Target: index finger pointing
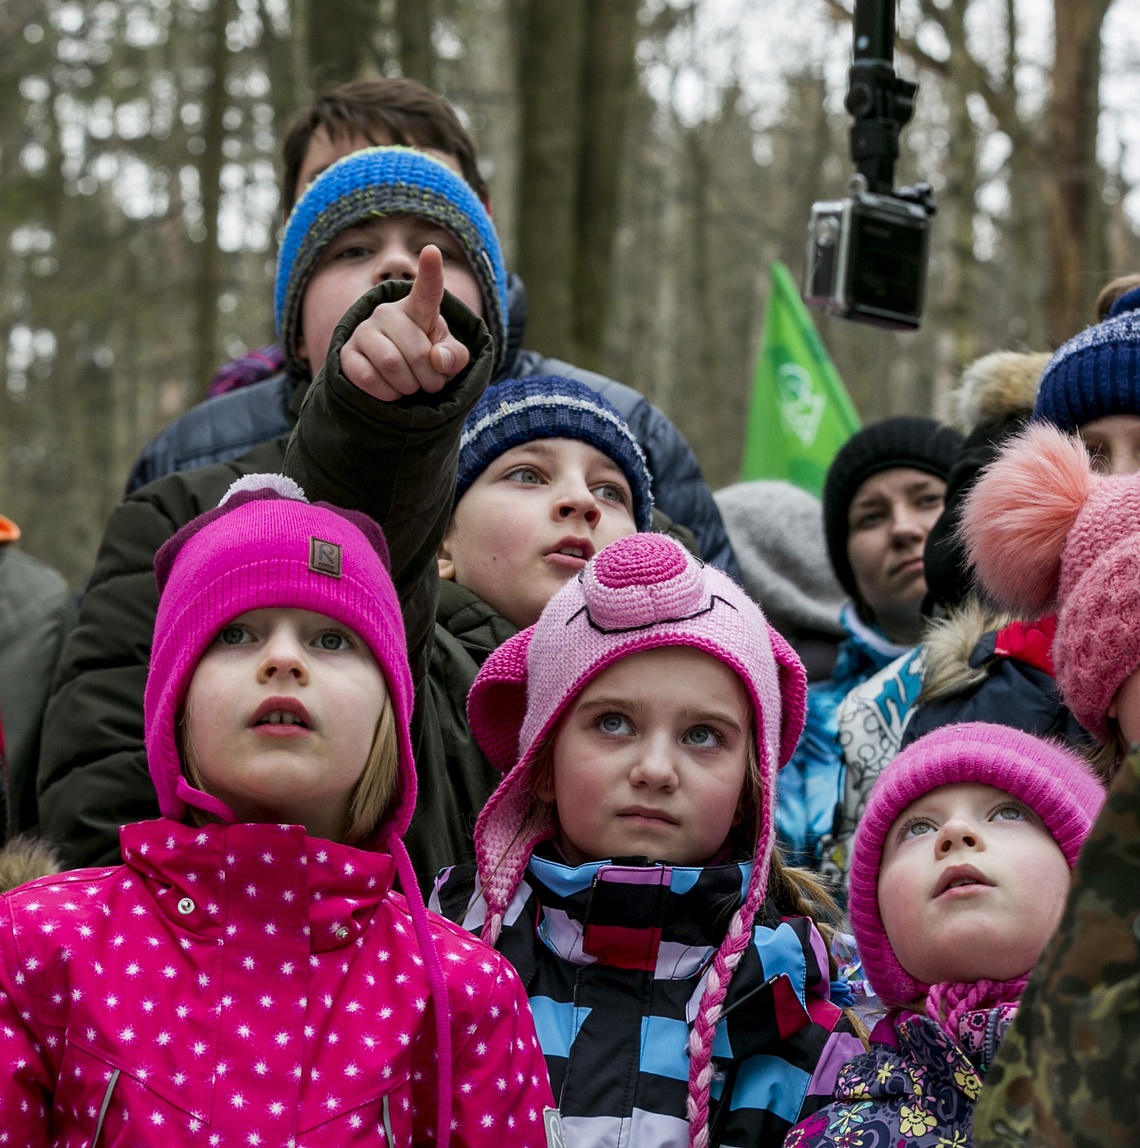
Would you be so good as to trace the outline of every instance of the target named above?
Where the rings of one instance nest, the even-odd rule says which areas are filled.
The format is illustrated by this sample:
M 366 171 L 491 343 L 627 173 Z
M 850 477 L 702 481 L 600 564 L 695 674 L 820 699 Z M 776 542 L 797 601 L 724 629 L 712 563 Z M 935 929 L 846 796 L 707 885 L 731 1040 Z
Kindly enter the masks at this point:
M 420 329 L 430 336 L 435 330 L 440 317 L 440 307 L 444 291 L 444 281 L 442 255 L 436 246 L 429 244 L 420 252 L 416 276 L 410 293 L 407 298 L 407 314 Z

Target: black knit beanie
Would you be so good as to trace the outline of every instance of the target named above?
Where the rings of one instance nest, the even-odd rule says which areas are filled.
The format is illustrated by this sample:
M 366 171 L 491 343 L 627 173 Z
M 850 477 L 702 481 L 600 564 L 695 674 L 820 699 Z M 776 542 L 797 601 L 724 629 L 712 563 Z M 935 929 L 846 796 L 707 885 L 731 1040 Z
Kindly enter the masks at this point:
M 953 428 L 929 418 L 900 416 L 873 423 L 853 435 L 838 452 L 827 473 L 823 498 L 824 523 L 829 556 L 838 580 L 851 597 L 858 600 L 855 578 L 847 553 L 849 507 L 862 483 L 879 472 L 895 468 L 915 468 L 946 481 L 952 464 L 962 445 L 962 436 Z

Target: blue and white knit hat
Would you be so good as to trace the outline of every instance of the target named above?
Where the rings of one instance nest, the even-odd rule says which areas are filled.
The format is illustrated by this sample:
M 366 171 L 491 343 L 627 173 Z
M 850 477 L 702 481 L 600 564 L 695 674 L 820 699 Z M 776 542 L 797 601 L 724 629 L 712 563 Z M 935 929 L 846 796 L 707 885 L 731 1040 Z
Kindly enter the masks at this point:
M 409 215 L 425 218 L 447 229 L 460 241 L 481 289 L 485 319 L 495 348 L 494 370 L 498 371 L 506 345 L 507 321 L 507 275 L 493 222 L 473 190 L 443 162 L 415 149 L 394 146 L 368 148 L 343 157 L 321 173 L 297 202 L 287 222 L 279 254 L 275 298 L 275 323 L 291 370 L 307 373 L 296 352 L 301 301 L 308 281 L 326 246 L 342 231 L 372 216 Z
M 493 460 L 511 448 L 537 439 L 566 438 L 584 441 L 604 453 L 622 470 L 630 485 L 633 498 L 633 516 L 639 532 L 650 530 L 653 503 L 651 479 L 642 450 L 622 414 L 602 395 L 583 383 L 561 376 L 534 376 L 507 380 L 488 388 L 467 418 L 460 442 L 455 499 L 456 503 Z
M 1042 374 L 1033 415 L 1033 420 L 1051 422 L 1064 432 L 1073 432 L 1087 423 L 1103 417 L 1120 414 L 1140 415 L 1140 288 L 1133 288 L 1116 300 L 1104 321 L 1089 327 L 1060 347 L 1055 353 Z

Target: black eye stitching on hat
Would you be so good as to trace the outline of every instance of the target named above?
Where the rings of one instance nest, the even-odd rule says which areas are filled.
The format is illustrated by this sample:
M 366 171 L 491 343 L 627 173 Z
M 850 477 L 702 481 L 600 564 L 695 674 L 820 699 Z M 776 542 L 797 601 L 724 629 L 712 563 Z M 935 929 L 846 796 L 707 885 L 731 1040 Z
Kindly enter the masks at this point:
M 588 605 L 584 605 L 567 620 L 565 625 L 569 626 L 580 615 L 585 613 L 587 621 L 592 628 L 603 634 L 622 634 L 651 629 L 660 625 L 689 621 L 702 616 L 712 611 L 718 601 L 735 612 L 739 612 L 736 606 L 719 595 L 714 594 L 710 598 L 708 605 L 688 615 L 669 618 L 656 619 L 652 622 L 636 626 L 616 628 L 606 628 L 595 622 L 590 614 Z
M 311 535 L 310 540 L 308 569 L 312 572 L 322 574 L 340 579 L 342 572 L 342 547 L 338 544 L 322 540 Z

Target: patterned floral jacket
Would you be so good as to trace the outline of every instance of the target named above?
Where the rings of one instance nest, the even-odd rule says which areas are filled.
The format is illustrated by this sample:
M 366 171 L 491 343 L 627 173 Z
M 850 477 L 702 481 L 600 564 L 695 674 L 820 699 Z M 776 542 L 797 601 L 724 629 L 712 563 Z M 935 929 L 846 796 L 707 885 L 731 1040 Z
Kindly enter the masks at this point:
M 394 867 L 391 857 L 309 838 L 300 826 L 216 825 L 199 829 L 160 819 L 122 829 L 123 867 L 73 871 L 26 885 L 0 898 L 0 1142 L 11 1145 L 116 1148 L 219 1146 L 315 1148 L 422 1144 L 435 1135 L 436 1103 L 435 1031 L 427 972 L 403 898 L 391 890 Z M 541 1109 L 553 1102 L 523 990 L 501 957 L 449 923 L 432 918 L 435 947 L 445 970 L 452 1021 L 453 1146 L 545 1145 Z
M 972 1033 L 969 1052 L 926 1016 L 905 1012 L 886 1017 L 871 1033 L 871 1050 L 851 1060 L 839 1071 L 833 1102 L 791 1129 L 783 1148 L 969 1148 L 973 1143 L 972 1129 L 975 1103 L 981 1091 L 984 1077 L 1013 1015 L 1009 1007 L 970 1013 L 966 1022 Z

